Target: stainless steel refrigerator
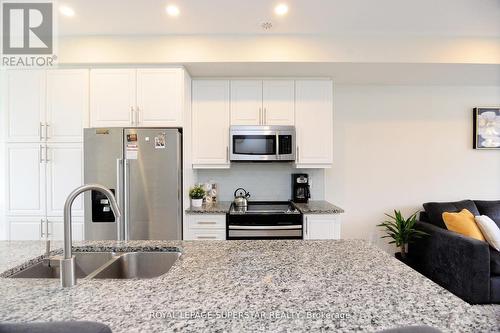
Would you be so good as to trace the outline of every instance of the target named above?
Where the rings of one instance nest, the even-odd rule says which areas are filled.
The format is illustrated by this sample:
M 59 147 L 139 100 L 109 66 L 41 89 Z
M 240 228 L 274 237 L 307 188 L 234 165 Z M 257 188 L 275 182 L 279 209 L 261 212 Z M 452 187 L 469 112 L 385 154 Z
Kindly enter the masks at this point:
M 93 191 L 85 194 L 85 240 L 180 240 L 182 236 L 182 139 L 180 130 L 163 128 L 90 128 L 84 130 L 84 182 L 101 184 L 111 189 L 115 194 L 122 212 L 121 221 L 116 221 L 110 208 L 108 200 L 99 193 Z

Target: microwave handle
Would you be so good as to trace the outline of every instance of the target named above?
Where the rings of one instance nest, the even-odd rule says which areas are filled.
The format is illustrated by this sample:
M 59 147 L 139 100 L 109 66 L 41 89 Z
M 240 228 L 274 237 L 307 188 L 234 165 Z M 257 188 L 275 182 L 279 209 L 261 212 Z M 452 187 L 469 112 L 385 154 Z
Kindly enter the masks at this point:
M 279 150 L 279 132 L 276 132 L 276 160 L 279 160 L 280 159 Z

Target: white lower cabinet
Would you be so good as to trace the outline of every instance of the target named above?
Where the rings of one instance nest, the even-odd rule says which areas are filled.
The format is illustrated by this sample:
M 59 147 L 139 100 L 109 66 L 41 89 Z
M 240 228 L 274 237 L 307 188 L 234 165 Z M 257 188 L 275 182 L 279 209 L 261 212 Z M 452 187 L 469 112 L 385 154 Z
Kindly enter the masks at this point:
M 309 240 L 334 239 L 340 239 L 341 225 L 340 215 L 338 214 L 325 215 L 315 214 L 309 215 L 304 215 L 304 239 Z
M 63 217 L 34 217 L 36 216 L 24 217 L 15 216 L 13 217 L 7 217 L 7 221 L 9 228 L 9 240 L 43 240 L 47 238 L 51 240 L 63 240 L 64 236 Z M 84 230 L 83 223 L 83 218 L 79 217 L 73 218 L 72 225 L 72 232 L 73 240 L 83 240 L 83 234 Z
M 226 240 L 226 216 L 222 214 L 221 215 L 209 214 L 200 214 L 196 215 L 187 215 L 184 226 L 184 240 Z

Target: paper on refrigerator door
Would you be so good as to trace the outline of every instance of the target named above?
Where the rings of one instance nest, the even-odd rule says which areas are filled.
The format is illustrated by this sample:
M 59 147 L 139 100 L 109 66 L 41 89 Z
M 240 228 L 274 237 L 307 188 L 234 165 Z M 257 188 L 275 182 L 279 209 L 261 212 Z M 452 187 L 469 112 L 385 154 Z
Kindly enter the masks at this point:
M 125 158 L 131 160 L 136 160 L 138 157 L 138 145 L 136 144 L 130 144 L 130 143 L 126 145 L 126 147 Z

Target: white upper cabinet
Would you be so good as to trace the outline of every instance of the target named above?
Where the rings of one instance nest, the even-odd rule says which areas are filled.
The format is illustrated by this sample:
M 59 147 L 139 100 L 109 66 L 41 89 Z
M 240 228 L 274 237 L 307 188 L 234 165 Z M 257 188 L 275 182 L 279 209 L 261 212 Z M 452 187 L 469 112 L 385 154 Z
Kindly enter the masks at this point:
M 229 81 L 225 80 L 193 80 L 192 98 L 193 152 L 193 168 L 222 168 L 229 167 L 228 151 L 229 147 L 229 122 L 230 120 Z
M 84 69 L 65 69 L 63 70 L 47 70 L 47 90 L 46 113 L 46 123 L 44 127 L 44 135 L 47 140 L 55 142 L 82 142 L 82 128 L 88 126 L 88 100 L 89 96 L 88 89 L 88 70 Z
M 297 137 L 297 154 L 296 161 L 297 167 L 314 168 L 326 168 L 331 167 L 333 154 L 333 90 L 332 81 L 328 80 L 297 80 L 295 83 L 295 122 Z
M 294 80 L 265 80 L 263 83 L 263 125 L 294 125 L 295 101 Z
M 92 69 L 90 76 L 90 127 L 111 127 L 130 126 L 134 123 L 136 115 L 135 113 L 136 91 L 136 69 Z
M 42 126 L 45 124 L 45 79 L 46 81 L 45 71 L 41 70 L 10 70 L 6 72 L 6 104 L 6 139 L 10 142 L 36 142 L 42 140 L 43 130 Z
M 181 127 L 183 122 L 184 78 L 184 70 L 180 68 L 148 68 L 144 69 L 91 69 L 90 90 L 90 127 L 108 127 L 132 126 L 136 127 L 169 126 Z
M 183 74 L 182 69 L 168 68 L 162 69 L 137 69 L 137 101 L 136 105 L 137 111 L 137 121 L 142 126 L 167 126 L 178 127 L 182 126 L 183 92 Z
M 231 100 L 230 104 L 231 112 L 231 125 L 261 125 L 263 122 L 262 115 L 263 117 L 262 100 L 262 80 L 231 80 Z
M 41 215 L 45 214 L 45 164 L 43 163 L 45 151 L 43 145 L 36 143 L 14 143 L 8 145 L 6 149 L 7 155 L 6 176 L 7 174 L 7 212 L 10 214 L 27 215 Z
M 62 216 L 65 200 L 72 190 L 83 184 L 83 152 L 81 143 L 56 143 L 47 145 L 47 159 L 46 163 L 47 177 L 47 216 Z M 83 194 L 74 200 L 72 211 L 73 216 L 83 216 Z

